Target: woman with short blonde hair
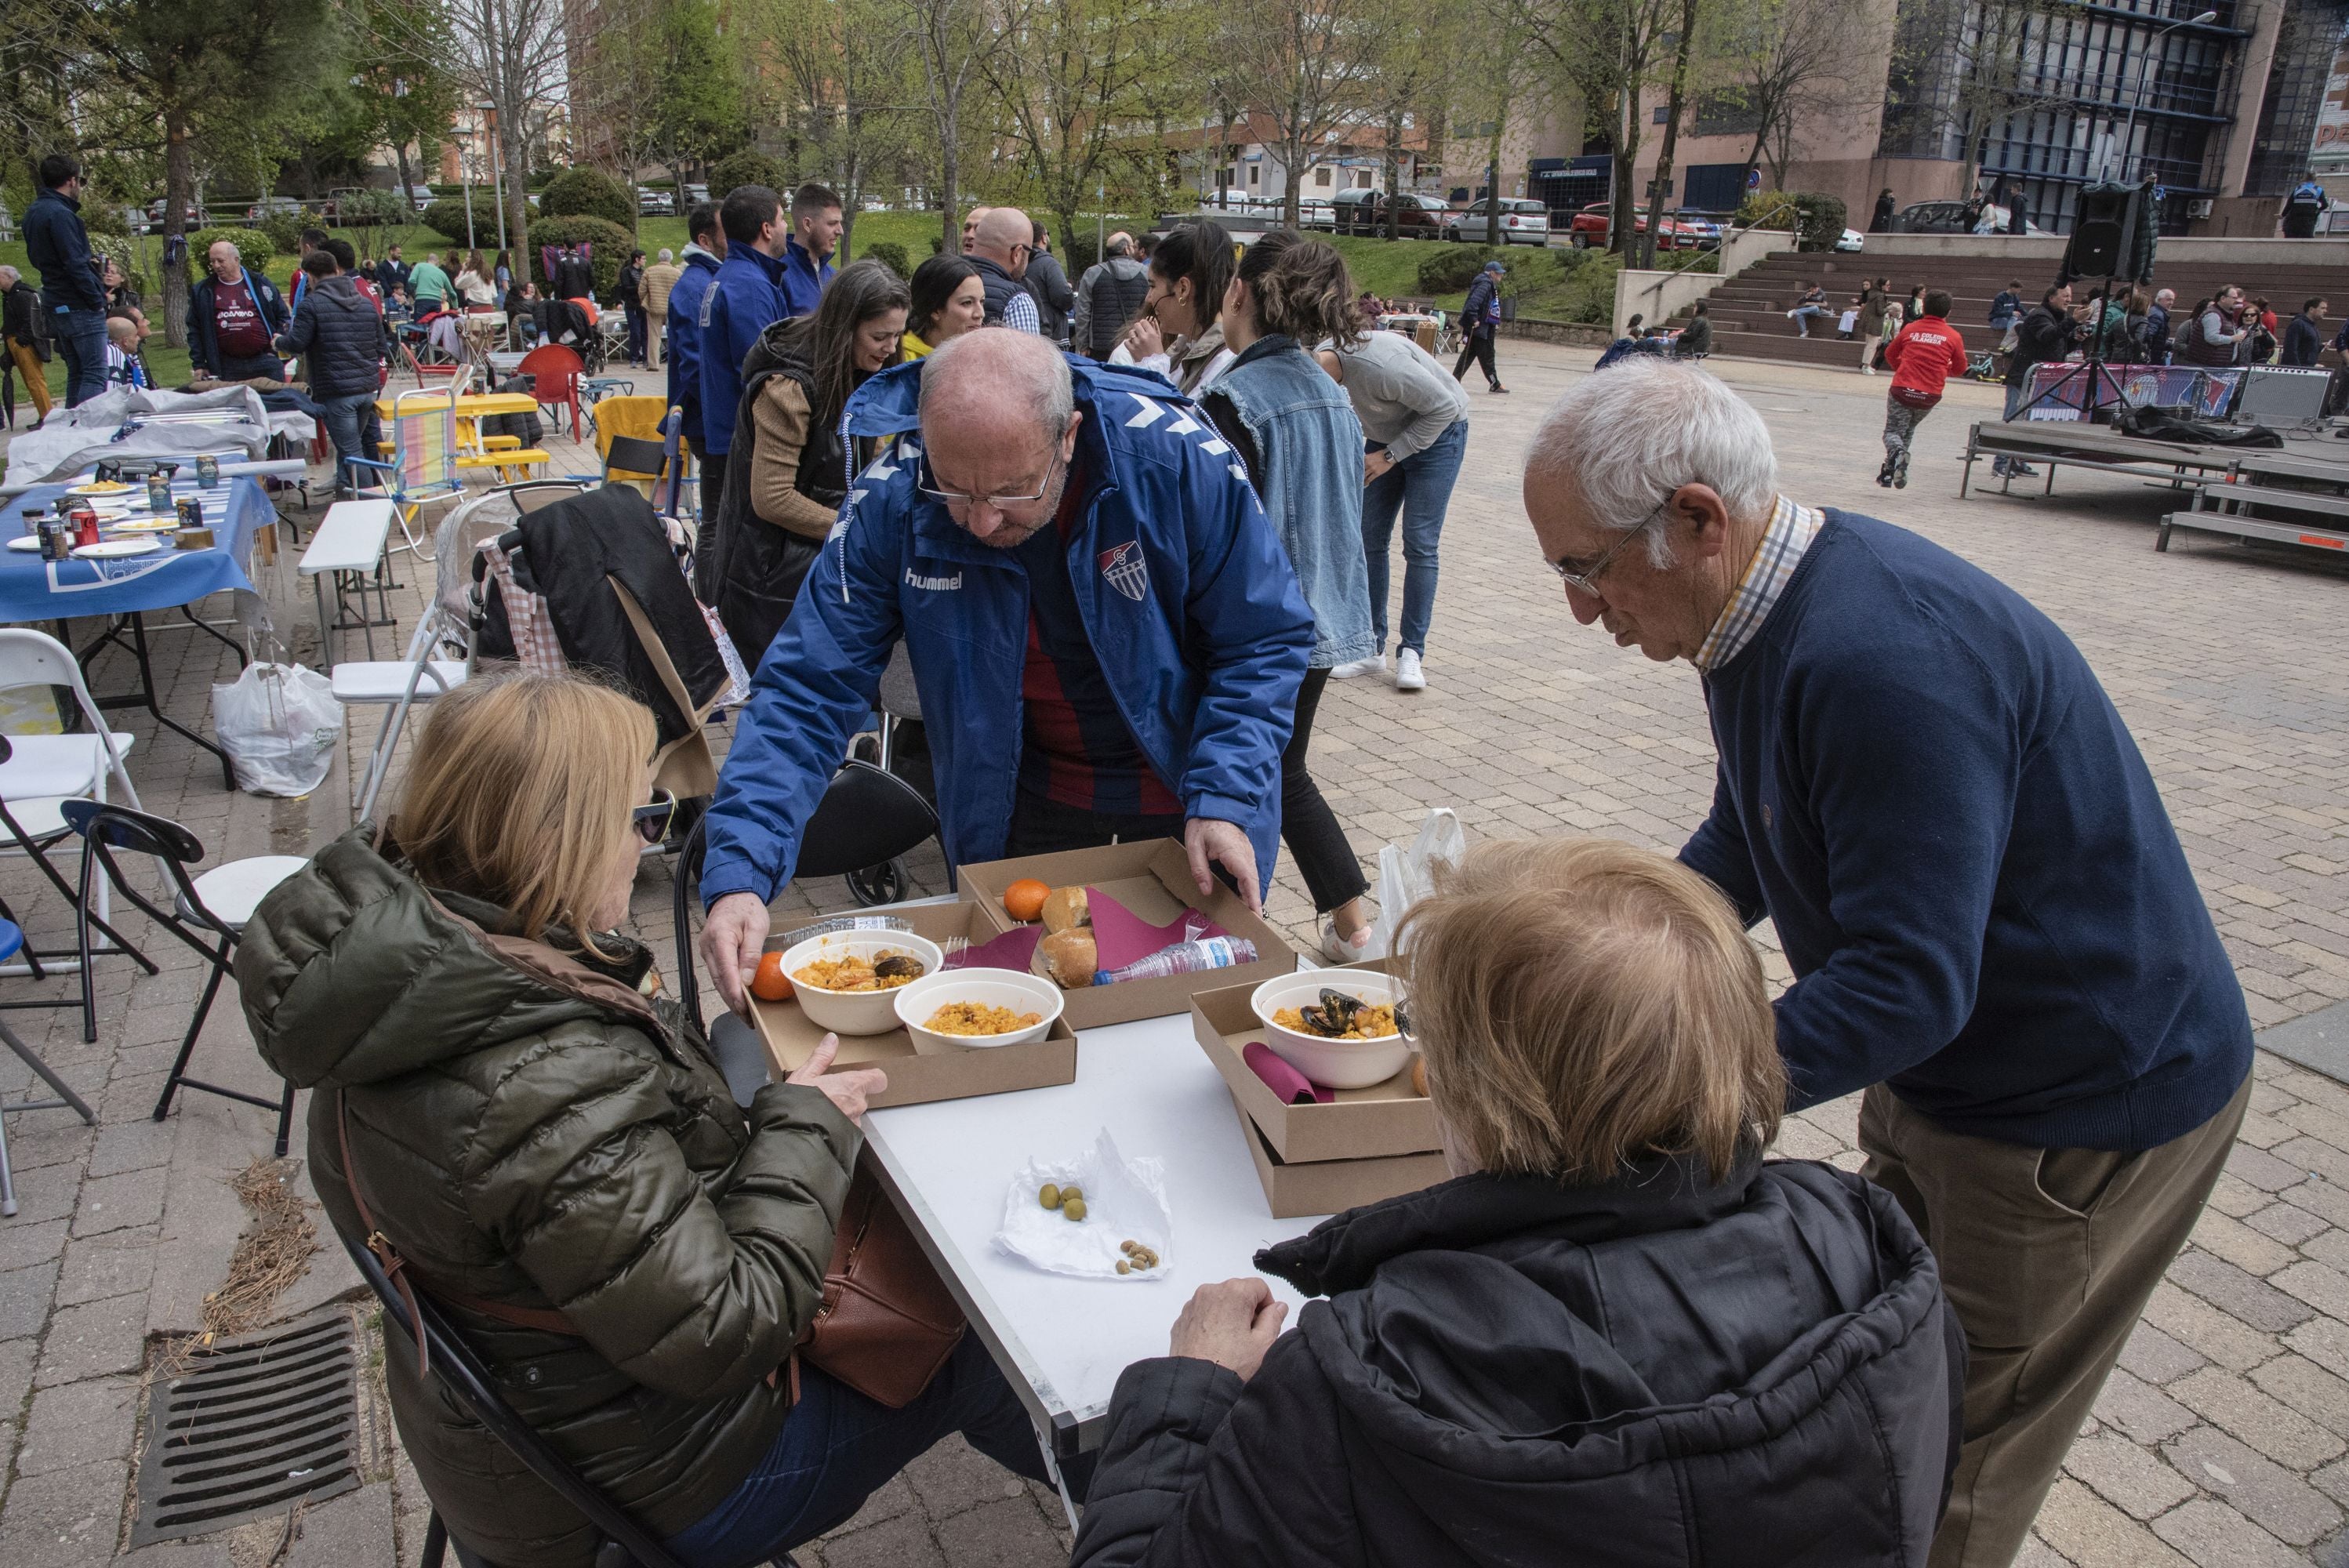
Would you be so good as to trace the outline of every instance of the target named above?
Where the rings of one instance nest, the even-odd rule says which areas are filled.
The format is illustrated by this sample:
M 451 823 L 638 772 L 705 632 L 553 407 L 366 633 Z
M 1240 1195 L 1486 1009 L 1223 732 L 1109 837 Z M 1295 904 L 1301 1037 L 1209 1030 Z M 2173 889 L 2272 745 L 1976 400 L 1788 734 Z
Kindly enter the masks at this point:
M 1760 961 L 1730 908 L 1708 882 L 1671 858 L 1617 842 L 1489 842 L 1472 851 L 1402 922 L 1400 967 L 1454 1181 L 1347 1212 L 1257 1255 L 1257 1265 L 1310 1298 L 1293 1334 L 1279 1336 L 1287 1309 L 1258 1278 L 1201 1287 L 1174 1325 L 1169 1357 L 1130 1366 L 1120 1378 L 1073 1562 L 1077 1568 L 1222 1563 L 1427 1567 L 1602 1558 L 1610 1564 L 1917 1564 L 1927 1558 L 1955 1456 L 1964 1348 L 1930 1253 L 1897 1202 L 1856 1175 L 1815 1161 L 1764 1161 L 1785 1094 Z
M 815 1314 L 878 1071 L 828 1073 L 834 1043 L 740 1106 L 685 1011 L 664 994 L 649 950 L 622 933 L 640 850 L 662 837 L 671 804 L 650 789 L 653 716 L 629 696 L 579 675 L 469 680 L 432 703 L 396 813 L 340 838 L 260 903 L 237 953 L 242 999 L 260 1052 L 285 1078 L 310 1089 L 310 1179 L 345 1237 L 383 1237 L 409 1283 L 445 1308 L 525 1422 L 695 1568 L 761 1563 L 845 1520 L 895 1471 L 952 1430 L 1031 1477 L 1042 1470 L 1025 1415 L 975 1336 L 968 1336 L 910 1403 L 889 1409 L 793 1356 Z M 404 1445 L 453 1536 L 503 1568 L 588 1568 L 596 1541 L 585 1521 L 446 1404 L 404 1336 L 387 1335 L 386 1378 Z

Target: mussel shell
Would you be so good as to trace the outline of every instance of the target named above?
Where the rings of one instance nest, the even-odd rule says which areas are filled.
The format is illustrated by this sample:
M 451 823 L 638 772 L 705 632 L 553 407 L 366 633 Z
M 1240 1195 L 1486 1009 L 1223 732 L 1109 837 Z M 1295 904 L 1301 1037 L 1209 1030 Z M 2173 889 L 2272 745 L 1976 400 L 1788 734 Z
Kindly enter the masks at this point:
M 920 977 L 924 972 L 921 963 L 917 958 L 903 954 L 891 954 L 879 959 L 874 966 L 875 978 L 889 979 L 902 976 L 909 979 Z
M 1345 1026 L 1349 1026 L 1362 1006 L 1359 999 L 1350 995 L 1324 987 L 1320 993 L 1321 1006 L 1326 1015 L 1334 1020 L 1342 1020 Z
M 1335 1037 L 1345 1032 L 1341 1026 L 1336 1026 L 1321 1006 L 1309 1005 L 1299 1008 L 1299 1017 L 1306 1032 L 1326 1037 Z

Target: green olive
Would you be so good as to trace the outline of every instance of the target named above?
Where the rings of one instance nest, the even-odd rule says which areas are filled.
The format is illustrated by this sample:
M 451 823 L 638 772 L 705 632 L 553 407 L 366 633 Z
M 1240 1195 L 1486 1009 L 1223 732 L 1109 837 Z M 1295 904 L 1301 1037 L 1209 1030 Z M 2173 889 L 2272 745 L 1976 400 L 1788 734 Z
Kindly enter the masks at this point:
M 1060 1209 L 1064 1200 L 1064 1194 L 1060 1187 L 1052 1183 L 1046 1183 L 1040 1188 L 1039 1195 L 1040 1205 L 1047 1210 Z
M 1060 1210 L 1064 1218 L 1071 1222 L 1081 1222 L 1085 1218 L 1086 1207 L 1082 1198 L 1064 1198 Z
M 1081 1199 L 1085 1196 L 1081 1187 L 1071 1184 L 1061 1188 L 1061 1196 L 1063 1202 L 1072 1199 Z

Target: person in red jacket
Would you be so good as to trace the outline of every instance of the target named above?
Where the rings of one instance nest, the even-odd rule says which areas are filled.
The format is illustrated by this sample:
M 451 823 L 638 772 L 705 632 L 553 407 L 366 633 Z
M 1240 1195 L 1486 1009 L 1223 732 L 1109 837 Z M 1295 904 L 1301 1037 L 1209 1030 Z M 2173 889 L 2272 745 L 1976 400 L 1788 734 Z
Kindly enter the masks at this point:
M 1946 320 L 1953 302 L 1948 292 L 1937 290 L 1925 294 L 1922 315 L 1903 326 L 1884 349 L 1885 360 L 1895 375 L 1889 393 L 1883 440 L 1887 455 L 1876 480 L 1881 487 L 1906 488 L 1913 431 L 1941 398 L 1948 377 L 1965 373 L 1969 361 L 1961 332 Z

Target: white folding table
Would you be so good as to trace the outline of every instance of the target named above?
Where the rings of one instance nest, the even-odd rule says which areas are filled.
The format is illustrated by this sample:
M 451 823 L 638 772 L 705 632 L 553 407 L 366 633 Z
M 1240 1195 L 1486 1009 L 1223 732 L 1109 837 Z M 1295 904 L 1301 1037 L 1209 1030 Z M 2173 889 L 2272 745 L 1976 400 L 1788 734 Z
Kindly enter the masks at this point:
M 1252 1274 L 1257 1249 L 1307 1232 L 1316 1220 L 1272 1218 L 1228 1090 L 1194 1037 L 1188 1014 L 1082 1031 L 1075 1081 L 1068 1085 L 869 1112 L 865 1132 L 885 1185 L 1060 1460 L 1100 1445 L 1114 1380 L 1128 1363 L 1167 1354 L 1170 1326 L 1198 1285 Z M 1123 1155 L 1161 1160 L 1173 1224 L 1168 1276 L 1152 1281 L 1090 1280 L 1043 1273 L 995 1249 L 1011 1176 L 1029 1158 L 1078 1155 L 1107 1129 Z M 1268 1280 L 1275 1294 L 1297 1308 L 1302 1299 L 1281 1281 Z
M 384 559 L 385 543 L 394 521 L 395 502 L 387 499 L 337 501 L 327 509 L 299 563 L 299 573 L 314 581 L 321 634 L 320 663 L 332 664 L 326 580 L 331 574 L 336 579 L 336 598 L 339 608 L 347 591 L 347 580 L 356 578 L 360 600 L 359 626 L 365 634 L 369 660 L 373 660 L 372 625 L 364 603 L 367 577 L 378 573 Z

